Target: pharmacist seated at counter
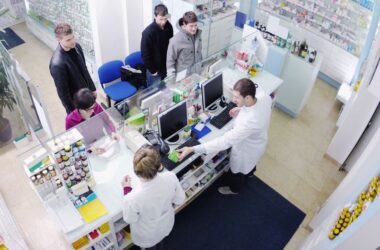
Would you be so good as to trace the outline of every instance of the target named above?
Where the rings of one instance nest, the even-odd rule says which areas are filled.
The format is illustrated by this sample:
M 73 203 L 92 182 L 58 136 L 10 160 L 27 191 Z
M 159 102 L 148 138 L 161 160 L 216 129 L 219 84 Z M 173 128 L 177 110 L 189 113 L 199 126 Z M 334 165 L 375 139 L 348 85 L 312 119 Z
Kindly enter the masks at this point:
M 230 158 L 230 169 L 227 175 L 227 186 L 223 186 L 218 188 L 219 193 L 227 195 L 232 194 L 238 194 L 243 186 L 248 177 L 252 175 L 255 170 L 257 163 L 265 151 L 267 143 L 268 137 L 267 133 L 270 120 L 272 100 L 269 95 L 262 92 L 256 94 L 257 85 L 253 83 L 250 79 L 244 78 L 235 83 L 233 90 L 233 102 L 237 104 L 237 107 L 231 110 L 230 114 L 234 119 L 233 128 L 228 131 L 221 136 L 208 142 L 192 147 L 185 147 L 177 150 L 181 153 L 180 161 L 192 152 L 209 154 L 218 152 L 232 147 Z
M 97 140 L 103 137 L 109 133 L 114 140 L 119 141 L 119 136 L 114 132 L 116 131 L 114 126 L 108 115 L 104 112 L 104 109 L 96 102 L 96 98 L 91 90 L 87 88 L 81 88 L 74 96 L 74 100 L 75 110 L 68 114 L 66 118 L 65 123 L 66 130 L 76 127 L 81 134 L 83 135 L 85 143 L 88 145 L 93 143 Z M 99 154 L 103 153 L 107 150 L 101 147 L 93 147 L 89 149 L 90 154 L 92 152 Z M 91 117 L 92 119 L 88 121 Z

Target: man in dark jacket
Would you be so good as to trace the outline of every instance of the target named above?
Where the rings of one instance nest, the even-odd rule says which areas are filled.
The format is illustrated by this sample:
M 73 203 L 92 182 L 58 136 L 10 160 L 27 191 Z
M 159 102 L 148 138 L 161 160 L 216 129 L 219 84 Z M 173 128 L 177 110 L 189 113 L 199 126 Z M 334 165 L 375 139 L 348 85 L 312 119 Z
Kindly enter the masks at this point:
M 143 60 L 145 65 L 147 69 L 147 78 L 148 86 L 152 84 L 157 81 L 164 79 L 166 76 L 166 60 L 167 50 L 170 38 L 173 36 L 173 28 L 168 19 L 168 10 L 166 6 L 162 4 L 158 4 L 160 5 L 155 6 L 154 15 L 154 21 L 147 27 L 145 29 L 142 34 L 141 45 L 141 51 Z
M 51 59 L 49 67 L 52 76 L 56 86 L 58 95 L 67 113 L 68 114 L 74 110 L 73 97 L 78 90 L 84 88 L 89 88 L 94 94 L 96 97 L 96 88 L 87 69 L 82 48 L 76 41 L 72 30 L 69 24 L 61 23 L 55 27 L 55 34 L 59 43 Z

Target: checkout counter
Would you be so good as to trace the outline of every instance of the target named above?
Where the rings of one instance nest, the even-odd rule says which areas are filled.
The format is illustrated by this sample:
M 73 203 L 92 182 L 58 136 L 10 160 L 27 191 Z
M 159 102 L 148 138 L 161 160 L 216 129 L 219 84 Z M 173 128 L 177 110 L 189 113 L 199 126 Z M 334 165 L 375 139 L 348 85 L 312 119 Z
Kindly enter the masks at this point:
M 231 98 L 233 83 L 244 77 L 250 78 L 259 86 L 257 93 L 270 95 L 275 98 L 276 92 L 282 83 L 281 79 L 266 71 L 254 70 L 250 76 L 247 72 L 249 64 L 254 63 L 254 56 L 241 45 L 251 38 L 248 36 L 194 66 L 186 72 L 181 72 L 184 77 L 172 76 L 138 93 L 134 96 L 77 126 L 72 129 L 43 142 L 37 147 L 25 153 L 22 158 L 31 185 L 41 199 L 50 215 L 61 227 L 65 238 L 73 249 L 123 249 L 131 245 L 129 226 L 122 219 L 123 190 L 120 182 L 127 175 L 132 176 L 132 187 L 138 185 L 138 180 L 133 171 L 133 153 L 144 141 L 141 135 L 146 129 L 157 130 L 157 116 L 179 103 L 186 103 L 187 111 L 187 125 L 199 121 L 202 113 L 202 96 L 200 86 L 218 73 L 223 75 L 223 94 L 227 99 Z M 194 155 L 172 170 L 176 173 L 186 194 L 186 201 L 181 207 L 177 207 L 178 212 L 208 187 L 228 169 L 229 150 L 210 155 Z M 206 142 L 222 135 L 232 126 L 230 122 L 220 130 L 207 122 L 206 125 L 210 131 L 198 141 Z M 93 145 L 107 149 L 106 153 L 99 155 L 88 153 L 88 149 Z M 76 194 L 83 192 L 89 196 L 80 199 L 69 193 L 68 189 Z M 119 134 L 120 140 L 115 142 L 111 138 L 111 134 Z M 185 132 L 181 130 L 178 138 L 185 138 Z M 74 179 L 70 174 L 69 168 L 74 170 Z M 171 149 L 176 148 L 179 144 L 171 144 Z M 196 159 L 199 164 L 193 164 Z

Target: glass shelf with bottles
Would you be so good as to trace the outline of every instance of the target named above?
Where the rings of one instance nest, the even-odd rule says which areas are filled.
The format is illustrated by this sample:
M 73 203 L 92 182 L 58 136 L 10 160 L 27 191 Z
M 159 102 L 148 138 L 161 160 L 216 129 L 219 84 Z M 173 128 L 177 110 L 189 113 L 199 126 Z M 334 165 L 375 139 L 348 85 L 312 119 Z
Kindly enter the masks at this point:
M 360 5 L 356 2 L 350 1 L 344 1 L 335 3 L 322 0 L 264 0 L 259 5 L 258 9 L 299 25 L 308 30 L 326 39 L 349 52 L 355 55 L 359 55 L 364 44 L 367 34 L 372 15 L 372 11 Z M 374 5 L 367 4 L 369 7 Z
M 38 0 L 27 0 L 26 3 L 28 16 L 41 25 L 46 28 L 47 32 L 53 34 L 56 23 L 67 22 L 73 27 L 74 34 L 81 45 L 86 56 L 91 60 L 95 59 L 90 15 L 89 13 L 88 0 L 64 0 L 60 1 Z

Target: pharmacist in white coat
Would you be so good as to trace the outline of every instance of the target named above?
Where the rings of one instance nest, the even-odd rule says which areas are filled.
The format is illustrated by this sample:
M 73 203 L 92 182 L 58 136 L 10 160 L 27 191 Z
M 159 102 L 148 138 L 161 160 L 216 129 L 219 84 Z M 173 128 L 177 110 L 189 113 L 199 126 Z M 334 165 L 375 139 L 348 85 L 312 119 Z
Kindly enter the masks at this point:
M 219 192 L 223 194 L 238 194 L 245 182 L 248 175 L 253 172 L 256 165 L 259 160 L 264 153 L 266 148 L 268 137 L 267 133 L 270 120 L 272 99 L 260 89 L 250 79 L 244 78 L 235 83 L 233 90 L 233 102 L 237 104 L 237 107 L 231 110 L 230 114 L 234 119 L 233 128 L 214 140 L 204 143 L 194 147 L 186 147 L 178 150 L 181 154 L 179 159 L 183 159 L 187 155 L 192 152 L 209 154 L 221 151 L 232 147 L 230 158 L 230 170 L 228 174 L 228 186 L 219 187 Z
M 160 156 L 156 149 L 151 146 L 146 146 L 141 148 L 135 153 L 133 162 L 135 174 L 140 178 L 140 184 L 132 190 L 130 183 L 130 178 L 128 175 L 123 182 L 124 191 L 123 214 L 123 219 L 130 224 L 131 230 L 131 238 L 133 243 L 144 249 L 164 249 L 164 238 L 169 235 L 173 227 L 174 223 L 175 212 L 173 206 L 182 204 L 185 199 L 185 194 L 175 174 L 169 171 L 161 172 L 162 168 L 160 160 Z

